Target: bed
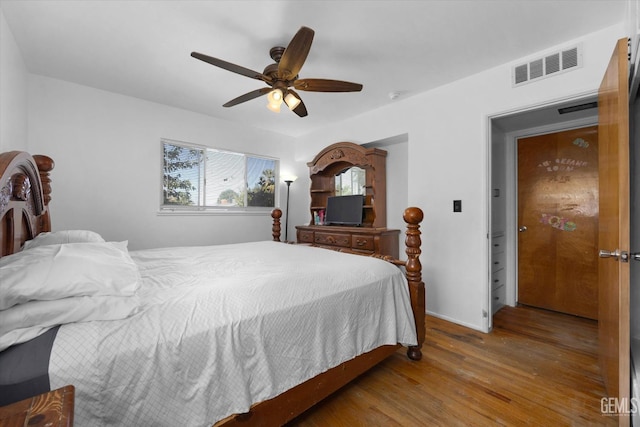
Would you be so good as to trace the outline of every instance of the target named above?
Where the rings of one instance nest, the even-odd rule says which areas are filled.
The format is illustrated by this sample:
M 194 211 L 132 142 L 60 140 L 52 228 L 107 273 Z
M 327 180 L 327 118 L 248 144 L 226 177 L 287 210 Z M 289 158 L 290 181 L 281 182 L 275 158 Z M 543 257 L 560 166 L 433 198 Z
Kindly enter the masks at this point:
M 49 204 L 51 197 L 50 173 L 55 164 L 50 158 L 16 151 L 0 154 L 0 289 L 0 398 L 5 403 L 69 384 L 75 385 L 75 418 L 77 425 L 183 425 L 188 426 L 283 425 L 405 345 L 409 359 L 420 360 L 424 334 L 425 298 L 419 257 L 421 212 L 417 207 L 405 210 L 407 261 L 280 242 L 280 209 L 273 209 L 272 241 L 213 246 L 169 248 L 128 251 L 126 242 L 107 242 L 96 233 L 84 230 L 51 231 Z

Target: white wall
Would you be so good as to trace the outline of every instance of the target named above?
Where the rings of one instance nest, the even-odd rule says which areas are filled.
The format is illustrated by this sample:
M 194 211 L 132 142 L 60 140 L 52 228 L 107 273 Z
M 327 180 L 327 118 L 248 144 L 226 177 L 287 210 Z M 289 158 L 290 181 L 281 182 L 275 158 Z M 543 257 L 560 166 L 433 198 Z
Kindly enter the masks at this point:
M 51 205 L 53 229 L 89 229 L 100 232 L 106 240 L 129 240 L 130 249 L 166 246 L 217 244 L 271 239 L 271 219 L 268 214 L 259 216 L 223 215 L 159 216 L 161 184 L 161 137 L 220 148 L 281 158 L 281 171 L 291 169 L 292 140 L 281 135 L 252 129 L 195 113 L 45 77 L 30 75 L 28 89 L 29 117 L 29 147 L 31 151 L 50 155 L 57 164 L 51 176 L 53 192 Z M 280 187 L 282 196 L 286 189 L 283 183 Z
M 386 169 L 386 183 L 387 189 L 386 200 L 387 218 L 386 227 L 392 229 L 398 229 L 402 231 L 399 240 L 399 259 L 406 260 L 404 232 L 406 225 L 403 219 L 404 210 L 408 207 L 408 187 L 407 189 L 408 175 L 407 167 L 408 163 L 408 135 L 404 134 L 395 136 L 384 140 L 371 142 L 362 144 L 368 148 L 377 148 L 385 150 L 387 154 L 385 167 Z
M 427 310 L 432 314 L 481 330 L 487 330 L 488 320 L 482 313 L 488 311 L 488 199 L 488 116 L 591 91 L 597 89 L 617 39 L 625 36 L 623 24 L 548 49 L 550 53 L 582 41 L 583 53 L 583 68 L 516 88 L 510 84 L 511 67 L 521 59 L 436 89 L 424 94 L 393 102 L 389 106 L 301 137 L 296 157 L 300 161 L 310 159 L 320 148 L 337 141 L 348 140 L 359 143 L 381 139 L 400 134 L 408 133 L 408 203 L 422 208 L 426 216 L 422 225 L 422 251 L 423 277 L 427 290 Z M 452 213 L 453 199 L 462 199 L 462 213 Z
M 52 155 L 56 162 L 52 208 L 54 229 L 85 228 L 96 230 L 110 240 L 129 239 L 132 249 L 172 245 L 213 244 L 270 238 L 270 217 L 210 216 L 158 216 L 160 173 L 160 137 L 278 157 L 282 159 L 281 168 L 301 178 L 291 186 L 290 237 L 294 225 L 308 223 L 309 189 L 307 163 L 323 147 L 338 141 L 366 143 L 408 134 L 406 178 L 407 204 L 421 207 L 426 215 L 423 224 L 423 275 L 427 288 L 427 308 L 430 313 L 480 330 L 486 330 L 488 275 L 488 116 L 596 90 L 616 40 L 624 35 L 623 24 L 581 38 L 584 54 L 583 68 L 514 89 L 510 83 L 511 66 L 522 59 L 416 96 L 394 101 L 388 106 L 293 140 L 281 135 L 251 129 L 190 112 L 38 76 L 30 76 L 28 83 L 28 146 L 30 151 Z M 453 199 L 462 199 L 463 213 L 452 213 Z M 569 48 L 576 40 L 549 49 Z M 282 184 L 280 194 L 285 195 L 286 187 Z
M 15 150 L 27 150 L 27 71 L 23 59 L 1 9 L 0 10 L 0 92 L 3 96 L 0 96 L 0 152 Z

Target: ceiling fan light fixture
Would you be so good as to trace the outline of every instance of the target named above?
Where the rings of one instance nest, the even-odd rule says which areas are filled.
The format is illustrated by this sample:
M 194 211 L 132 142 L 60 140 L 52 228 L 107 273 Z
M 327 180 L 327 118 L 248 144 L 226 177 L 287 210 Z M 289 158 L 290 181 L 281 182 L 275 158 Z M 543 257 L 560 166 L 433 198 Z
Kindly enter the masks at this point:
M 283 93 L 281 89 L 275 89 L 271 91 L 268 94 L 267 98 L 269 103 L 272 104 L 278 103 L 279 105 L 283 100 Z
M 281 103 L 268 103 L 267 106 L 267 108 L 273 112 L 278 113 L 280 112 Z
M 291 93 L 289 93 L 285 96 L 284 101 L 291 111 L 292 111 L 300 104 L 301 100 Z
M 274 89 L 268 93 L 267 98 L 268 102 L 267 104 L 267 108 L 272 111 L 278 113 L 280 112 L 280 108 L 283 101 L 283 94 L 282 90 L 278 89 Z

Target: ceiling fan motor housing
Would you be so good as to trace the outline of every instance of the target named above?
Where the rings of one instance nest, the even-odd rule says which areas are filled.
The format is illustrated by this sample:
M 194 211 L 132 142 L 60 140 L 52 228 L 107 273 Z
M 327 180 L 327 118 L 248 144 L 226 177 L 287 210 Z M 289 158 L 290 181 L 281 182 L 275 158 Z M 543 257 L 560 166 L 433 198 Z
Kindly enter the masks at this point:
M 279 63 L 282 56 L 285 50 L 285 47 L 277 46 L 272 48 L 271 48 L 269 53 L 271 58 L 277 63 Z
M 273 63 L 266 66 L 263 72 L 264 75 L 267 76 L 273 80 L 275 80 L 277 76 L 278 70 L 278 65 L 277 63 Z

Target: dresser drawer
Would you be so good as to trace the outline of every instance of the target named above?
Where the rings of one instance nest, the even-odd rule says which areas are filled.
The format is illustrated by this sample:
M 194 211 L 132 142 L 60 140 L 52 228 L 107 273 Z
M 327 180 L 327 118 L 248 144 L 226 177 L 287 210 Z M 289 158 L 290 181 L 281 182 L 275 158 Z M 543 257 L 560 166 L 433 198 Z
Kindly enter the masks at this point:
M 314 241 L 314 232 L 312 231 L 302 230 L 298 230 L 298 242 L 303 243 L 313 243 Z
M 348 248 L 351 247 L 351 237 L 349 234 L 331 233 L 315 232 L 314 243 L 324 245 L 344 247 Z
M 495 313 L 506 304 L 506 289 L 504 285 L 502 285 L 492 291 L 492 313 L 496 314 Z
M 374 236 L 358 235 L 353 235 L 352 238 L 351 247 L 354 249 L 374 251 Z
M 505 269 L 501 269 L 496 271 L 492 272 L 491 277 L 491 282 L 492 280 L 491 286 L 492 290 L 494 290 L 505 284 Z
M 296 226 L 297 243 L 302 244 L 309 244 L 329 248 L 333 248 L 348 249 L 355 252 L 369 255 L 374 254 L 387 255 L 398 260 L 399 252 L 399 240 L 400 230 L 380 228 L 355 227 L 308 225 L 310 226 Z
M 494 254 L 505 251 L 505 244 L 506 242 L 504 234 L 500 234 L 492 237 L 491 241 L 492 253 Z
M 491 261 L 491 268 L 492 272 L 494 272 L 504 268 L 505 266 L 505 256 L 504 252 L 500 252 L 492 254 Z

